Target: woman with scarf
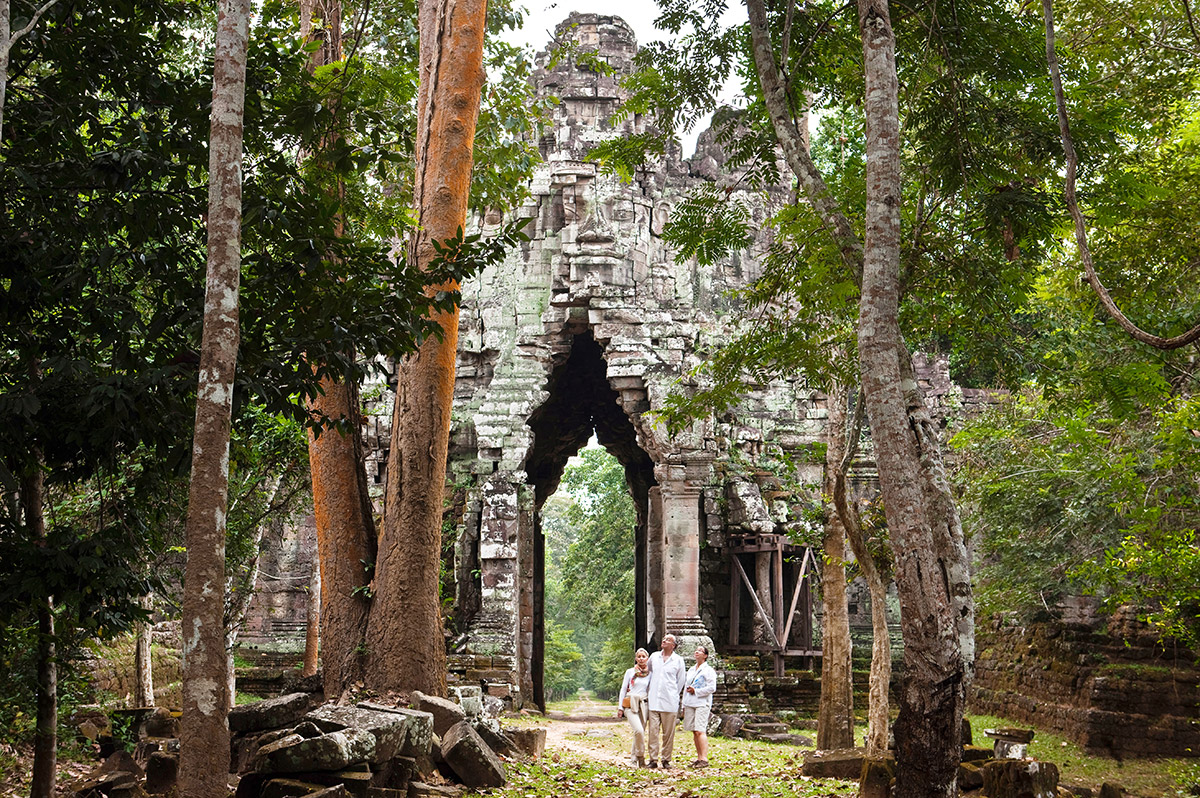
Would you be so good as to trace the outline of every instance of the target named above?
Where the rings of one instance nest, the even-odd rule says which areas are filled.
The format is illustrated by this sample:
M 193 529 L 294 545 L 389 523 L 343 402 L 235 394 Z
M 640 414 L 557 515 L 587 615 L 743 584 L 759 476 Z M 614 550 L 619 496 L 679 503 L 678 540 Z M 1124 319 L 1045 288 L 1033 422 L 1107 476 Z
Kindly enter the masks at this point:
M 647 663 L 649 655 L 645 649 L 639 648 L 635 655 L 635 664 L 625 672 L 618 697 L 618 718 L 623 717 L 627 720 L 633 732 L 632 763 L 639 767 L 645 767 L 645 730 L 648 717 L 648 690 L 650 679 Z

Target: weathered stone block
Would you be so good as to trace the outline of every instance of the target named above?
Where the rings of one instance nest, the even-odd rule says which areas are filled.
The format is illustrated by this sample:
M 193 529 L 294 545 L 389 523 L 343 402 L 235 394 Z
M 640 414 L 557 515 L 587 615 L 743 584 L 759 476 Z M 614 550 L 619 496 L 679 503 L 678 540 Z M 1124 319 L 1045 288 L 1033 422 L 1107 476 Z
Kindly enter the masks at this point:
M 1030 760 L 995 760 L 984 765 L 982 769 L 984 794 L 991 798 L 1057 798 L 1058 770 L 1055 764 Z
M 237 706 L 231 709 L 228 715 L 230 732 L 240 733 L 277 729 L 293 725 L 303 718 L 310 706 L 311 696 L 307 693 L 294 693 L 253 703 Z
M 390 707 L 364 702 L 352 707 L 325 704 L 307 715 L 306 719 L 322 730 L 328 732 L 354 728 L 370 732 L 375 738 L 374 762 L 384 762 L 396 756 L 414 756 L 427 751 L 433 731 L 433 717 L 430 713 L 417 711 L 408 708 Z
M 313 738 L 304 738 L 297 735 L 291 735 L 260 749 L 254 757 L 254 769 L 261 773 L 293 773 L 307 771 L 336 771 L 357 763 L 372 761 L 376 748 L 376 737 L 370 731 L 356 728 L 347 728 Z
M 983 787 L 983 775 L 980 763 L 964 761 L 960 763 L 957 773 L 957 782 L 960 791 L 967 791 L 977 789 Z
M 432 720 L 432 727 L 433 733 L 442 736 L 450 727 L 466 718 L 463 708 L 456 702 L 440 697 L 427 695 L 419 691 L 415 691 L 411 698 L 411 705 L 414 710 L 431 714 Z M 475 671 L 468 670 L 466 678 L 471 678 L 470 674 Z
M 460 798 L 466 791 L 463 787 L 456 785 L 435 785 L 413 781 L 409 786 L 406 798 Z
M 326 787 L 297 779 L 281 778 L 274 778 L 267 782 L 263 787 L 260 794 L 261 798 L 298 798 L 320 792 Z
M 548 729 L 542 728 L 513 728 L 504 730 L 519 753 L 531 759 L 538 759 L 544 751 Z
M 495 753 L 486 745 L 481 737 L 469 723 L 464 721 L 453 726 L 441 740 L 441 750 L 443 758 L 463 783 L 472 788 L 499 787 L 506 783 L 506 775 L 503 765 Z
M 859 782 L 859 798 L 888 798 L 895 775 L 895 760 L 891 754 L 880 756 L 864 757 L 862 765 Z
M 816 751 L 806 756 L 801 771 L 804 776 L 856 780 L 861 777 L 865 755 L 865 749 L 854 748 L 852 749 L 836 749 L 825 751 Z
M 179 762 L 178 754 L 161 751 L 156 751 L 150 755 L 146 765 L 145 774 L 145 789 L 148 794 L 159 794 L 171 792 L 175 787 L 177 782 Z

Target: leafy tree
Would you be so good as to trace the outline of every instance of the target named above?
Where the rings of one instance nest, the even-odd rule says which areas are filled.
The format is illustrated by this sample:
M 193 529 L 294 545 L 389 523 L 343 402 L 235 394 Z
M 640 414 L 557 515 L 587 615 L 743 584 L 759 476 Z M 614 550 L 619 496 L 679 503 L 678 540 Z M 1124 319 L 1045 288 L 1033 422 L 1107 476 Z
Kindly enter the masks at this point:
M 582 664 L 583 654 L 573 640 L 573 630 L 561 626 L 552 619 L 546 619 L 544 633 L 545 658 L 544 685 L 548 701 L 567 696 L 575 692 L 579 684 L 579 671 Z
M 0 174 L 0 314 L 6 334 L 0 368 L 0 478 L 5 496 L 0 542 L 11 556 L 4 561 L 4 628 L 28 629 L 30 609 L 54 599 L 55 631 L 40 638 L 57 644 L 61 661 L 76 634 L 106 635 L 143 616 L 136 599 L 148 589 L 146 560 L 160 544 L 161 499 L 188 462 L 198 360 L 207 165 L 206 125 L 211 79 L 194 17 L 208 5 L 170 2 L 62 2 L 51 8 L 12 56 Z M 425 275 L 390 257 L 390 234 L 403 221 L 395 202 L 372 214 L 347 214 L 401 166 L 382 143 L 404 138 L 404 120 L 388 116 L 381 88 L 348 93 L 338 110 L 353 121 L 356 138 L 333 162 L 349 189 L 342 203 L 320 190 L 329 173 L 310 174 L 297 159 L 338 123 L 305 72 L 307 54 L 282 3 L 267 3 L 251 44 L 243 196 L 240 363 L 232 397 L 235 419 L 254 403 L 303 424 L 316 425 L 303 403 L 327 374 L 355 380 L 378 366 L 378 356 L 400 356 L 437 329 L 428 311 L 453 305 L 452 292 L 426 295 L 424 286 L 460 278 L 479 262 L 471 248 L 453 249 Z M 75 524 L 70 517 L 47 515 L 43 536 L 32 479 L 44 474 L 43 496 L 60 497 L 128 481 L 128 492 L 98 495 L 95 523 Z M 36 583 L 21 577 L 35 571 L 44 577 Z

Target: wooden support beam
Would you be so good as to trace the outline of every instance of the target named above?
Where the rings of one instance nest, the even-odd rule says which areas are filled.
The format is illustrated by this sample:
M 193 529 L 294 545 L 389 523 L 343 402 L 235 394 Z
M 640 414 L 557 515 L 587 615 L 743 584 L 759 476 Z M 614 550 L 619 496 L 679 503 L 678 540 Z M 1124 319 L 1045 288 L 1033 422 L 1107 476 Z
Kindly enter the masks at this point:
M 804 554 L 792 598 L 786 626 L 783 632 L 782 641 L 782 647 L 786 648 L 790 635 L 795 615 L 796 608 L 804 585 L 810 559 L 812 552 L 811 548 L 806 548 Z
M 731 590 L 730 607 L 730 617 L 729 646 L 734 647 L 739 646 L 740 632 L 740 606 L 741 586 L 737 579 L 737 574 L 735 564 L 738 558 L 738 554 L 734 553 L 730 555 L 730 586 Z
M 763 621 L 767 629 L 772 635 L 775 650 L 781 648 L 772 620 L 763 607 L 745 570 L 738 559 L 735 557 L 731 560 L 735 565 L 755 604 L 757 614 Z

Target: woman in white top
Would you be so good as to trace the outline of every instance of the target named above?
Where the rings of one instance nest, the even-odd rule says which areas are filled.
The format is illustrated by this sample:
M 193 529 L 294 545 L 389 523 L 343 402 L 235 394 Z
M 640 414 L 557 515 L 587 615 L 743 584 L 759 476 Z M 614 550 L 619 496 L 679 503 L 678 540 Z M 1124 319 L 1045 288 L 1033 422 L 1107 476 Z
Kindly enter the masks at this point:
M 716 674 L 713 668 L 707 664 L 708 654 L 707 648 L 701 644 L 694 652 L 695 664 L 687 673 L 684 682 L 686 686 L 682 698 L 684 712 L 683 729 L 693 732 L 697 758 L 690 767 L 697 769 L 708 767 L 707 755 L 708 751 L 707 729 L 716 685 Z
M 627 670 L 624 675 L 618 697 L 618 717 L 624 717 L 628 722 L 633 732 L 632 761 L 638 767 L 645 767 L 645 730 L 648 713 L 648 690 L 650 678 L 647 662 L 649 655 L 645 649 L 639 648 L 635 655 L 635 665 Z

